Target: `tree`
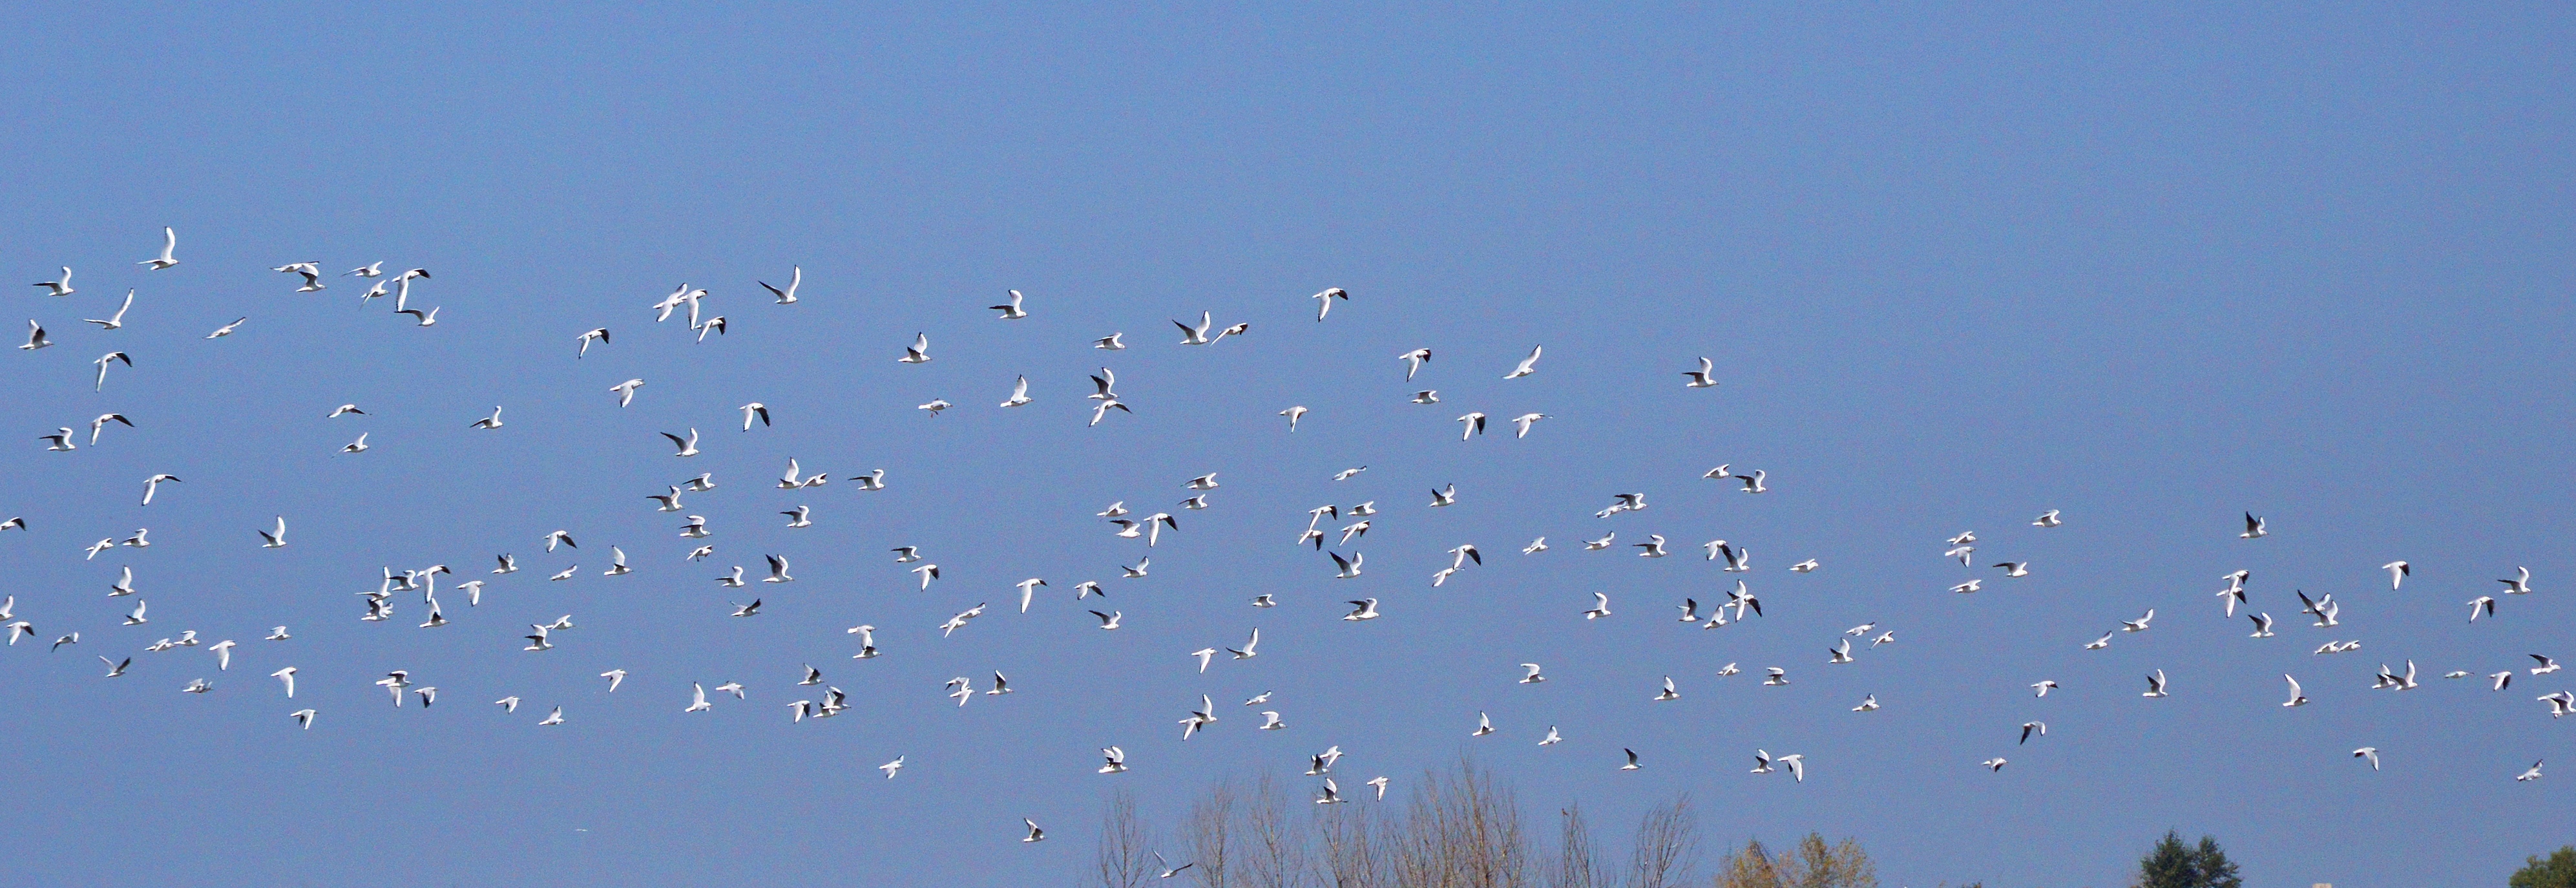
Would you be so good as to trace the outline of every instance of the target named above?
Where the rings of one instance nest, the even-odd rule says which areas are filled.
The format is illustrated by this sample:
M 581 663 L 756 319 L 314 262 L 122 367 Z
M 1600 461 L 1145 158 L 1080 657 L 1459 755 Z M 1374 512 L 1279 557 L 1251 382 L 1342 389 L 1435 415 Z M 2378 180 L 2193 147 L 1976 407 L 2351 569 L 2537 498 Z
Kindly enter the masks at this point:
M 2213 837 L 2203 836 L 2195 847 L 2184 843 L 2177 831 L 2170 830 L 2141 861 L 2139 888 L 2243 888 L 2237 866 L 2229 861 Z
M 1810 833 L 1790 851 L 1773 853 L 1757 840 L 1751 841 L 1739 852 L 1730 852 L 1720 859 L 1716 881 L 1717 888 L 1878 888 L 1874 864 L 1857 842 L 1849 838 L 1831 845 L 1818 833 Z
M 2546 860 L 2537 856 L 2527 857 L 2527 865 L 2512 875 L 2508 883 L 2511 888 L 2576 888 L 2576 846 L 2565 846 L 2551 854 Z

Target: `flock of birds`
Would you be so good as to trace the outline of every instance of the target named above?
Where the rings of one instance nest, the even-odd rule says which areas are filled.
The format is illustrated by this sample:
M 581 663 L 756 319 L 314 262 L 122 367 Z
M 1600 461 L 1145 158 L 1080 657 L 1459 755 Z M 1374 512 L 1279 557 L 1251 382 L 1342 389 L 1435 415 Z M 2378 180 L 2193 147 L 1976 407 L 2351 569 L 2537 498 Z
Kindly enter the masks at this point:
M 377 623 L 396 619 L 396 597 L 417 593 L 424 611 L 422 630 L 451 625 L 444 606 L 461 592 L 468 608 L 480 605 L 485 588 L 522 570 L 515 553 L 496 553 L 485 577 L 454 583 L 447 601 L 438 596 L 440 577 L 455 574 L 445 563 L 416 569 L 386 568 L 354 618 Z M 1327 504 L 1312 508 L 1294 543 L 1328 557 L 1336 579 L 1362 577 L 1367 561 L 1355 548 L 1385 512 L 1374 500 L 1351 505 Z M 1744 577 L 1753 571 L 1749 548 L 1719 538 L 1698 547 L 1734 581 L 1722 601 L 1681 600 L 1678 621 L 1714 630 L 1762 617 L 1764 603 Z M 439 309 L 411 307 L 413 283 L 432 280 L 429 270 L 416 268 L 388 275 L 377 261 L 339 274 L 369 283 L 360 304 L 391 296 L 394 312 L 425 328 L 436 324 Z M 688 562 L 708 561 L 717 553 L 705 517 L 687 513 L 685 498 L 717 489 L 713 473 L 643 496 L 659 512 L 681 514 Z M 1172 512 L 1138 513 L 1121 500 L 1096 513 L 1118 538 L 1141 539 L 1148 551 L 1181 525 Z M 658 324 L 683 311 L 698 341 L 726 332 L 727 319 L 702 310 L 709 291 L 683 284 L 649 306 Z M 781 702 L 795 722 L 833 717 L 850 708 L 846 694 L 809 663 L 791 687 L 815 689 L 803 699 Z M 2226 573 L 2215 596 L 2230 620 L 2243 608 L 2257 640 L 2275 637 L 2275 618 L 2250 606 L 2247 570 Z M 1855 663 L 1857 654 L 1897 642 L 1896 630 L 1866 623 L 1848 628 L 1825 652 L 1825 666 Z M 89 421 L 86 436 L 69 425 L 36 437 L 52 452 L 101 446 L 109 425 L 136 426 L 124 413 L 106 412 Z M 218 674 L 228 671 L 238 643 L 185 630 L 142 647 L 145 654 L 203 647 Z M 1105 366 L 1090 378 L 1089 425 L 1135 414 L 1117 391 L 1117 375 Z M 1249 333 L 1249 323 L 1220 325 L 1205 311 L 1195 324 L 1174 319 L 1180 347 L 1211 347 Z M 78 611 L 21 617 L 14 594 L 0 601 L 0 622 L 10 646 L 39 635 L 36 619 L 78 625 Z M 434 706 L 440 690 L 397 668 L 375 681 L 396 705 Z M 1585 551 L 1631 550 L 1639 558 L 1671 557 L 1679 546 L 1658 533 L 1625 544 L 1612 530 L 1578 544 Z M 1338 744 L 1307 757 L 1305 774 L 1318 778 L 1315 803 L 1347 803 L 1333 771 L 1344 754 Z M 764 575 L 750 578 L 739 564 L 713 578 L 724 589 L 795 582 L 788 555 L 767 554 Z M 1125 613 L 1107 603 L 1108 588 L 1087 580 L 1068 589 L 1104 632 L 1120 630 Z M 1720 465 L 1702 476 L 1748 496 L 1770 493 L 1768 471 Z M 982 688 L 968 675 L 947 680 L 947 693 L 961 708 L 974 699 L 1014 693 L 1007 676 L 997 671 Z M 107 596 L 134 599 L 121 617 L 121 627 L 143 627 L 154 619 L 128 565 Z M 728 681 L 712 688 L 694 682 L 682 714 L 709 712 L 723 695 L 746 701 L 751 692 L 742 682 Z M 2531 664 L 2483 674 L 2485 685 L 2506 692 L 2519 674 L 2544 677 L 2561 669 L 2551 656 L 2531 652 Z M 1223 720 L 1211 696 L 1203 694 L 1177 723 L 1179 739 L 1187 741 Z M 545 652 L 578 626 L 568 613 L 548 623 L 531 623 L 522 651 Z M 1222 654 L 1231 661 L 1259 656 L 1260 633 L 1256 627 L 1239 647 L 1206 647 L 1187 653 L 1201 674 Z M 2339 627 L 2340 607 L 2331 593 L 2313 597 L 2299 591 L 2300 615 L 2322 630 Z M 916 547 L 902 545 L 891 552 L 927 592 L 941 577 L 941 567 Z M 1784 773 L 1803 783 L 1806 756 L 1754 750 L 1752 774 Z M 1465 543 L 1447 550 L 1451 561 L 1428 579 L 1433 587 L 1484 563 L 1484 550 Z M 1989 579 L 2010 580 L 2031 576 L 2029 561 L 1989 561 L 1995 575 L 1965 578 L 1948 591 L 1974 595 Z M 152 546 L 149 527 L 122 536 L 108 535 L 82 548 L 87 560 L 118 549 L 142 550 Z M 1179 483 L 1190 495 L 1175 506 L 1184 512 L 1207 509 L 1220 481 L 1214 472 Z M 2419 688 L 2417 665 L 2409 660 L 2400 669 L 2381 664 L 2372 688 L 2403 692 Z M 789 490 L 819 487 L 835 479 L 790 459 L 774 486 Z M 2088 651 L 2108 648 L 2119 635 L 2149 632 L 2157 613 L 2152 608 L 2081 646 Z M 329 287 L 318 261 L 278 265 L 272 270 L 299 278 L 298 294 Z M 1976 533 L 1948 537 L 1942 556 L 1972 570 L 1978 564 Z M 1594 516 L 1603 520 L 1648 509 L 1645 493 L 1618 493 Z M 108 337 L 123 327 L 136 298 L 130 288 L 110 316 L 83 320 Z M 573 337 L 573 361 L 613 342 L 611 328 L 598 326 Z M 159 255 L 138 263 L 149 274 L 178 266 L 176 233 L 166 228 Z M 1678 372 L 1683 386 L 1700 390 L 1719 386 L 1712 360 L 1699 358 L 1695 368 Z M 112 365 L 135 366 L 129 352 L 112 348 L 95 361 L 94 391 L 103 393 Z M 987 613 L 987 601 L 960 610 L 936 627 L 943 638 L 963 630 Z M 1356 623 L 1388 617 L 1378 598 L 1359 596 L 1339 619 Z M 679 459 L 701 454 L 699 429 L 661 433 Z M 908 365 L 933 361 L 932 339 L 923 332 L 891 359 Z M 2576 693 L 2560 689 L 2538 696 L 2553 719 L 2576 712 Z M 1031 317 L 1025 296 L 1015 290 L 991 309 L 1005 322 Z M 781 286 L 758 282 L 780 305 L 795 305 L 802 282 L 801 266 Z M 856 644 L 854 659 L 879 657 L 873 624 L 847 627 Z M 288 521 L 281 515 L 256 533 L 261 548 L 289 546 Z M 1027 614 L 1048 580 L 1034 576 L 1016 584 L 1016 613 Z M 738 407 L 743 433 L 771 424 L 769 406 L 753 401 Z M 149 507 L 165 486 L 187 483 L 170 473 L 142 478 L 139 505 Z M 1120 745 L 1101 747 L 1099 775 L 1126 773 L 1129 756 Z M 2534 594 L 2531 572 L 2520 567 L 2495 590 L 2506 597 Z M 106 680 L 127 677 L 136 658 L 119 650 L 100 658 Z M 72 268 L 64 267 L 54 280 L 35 283 L 49 297 L 75 297 Z M 1430 348 L 1398 354 L 1408 384 L 1434 359 Z M 2175 689 L 2161 668 L 2144 676 L 2144 698 L 2166 699 Z M 295 699 L 297 667 L 289 664 L 270 672 L 282 701 Z M 1513 381 L 1537 374 L 1544 350 L 1536 347 L 1501 377 Z M 1457 417 L 1463 440 L 1487 433 L 1488 414 L 1471 410 Z M 1313 295 L 1318 323 L 1351 294 L 1332 287 Z M 1418 508 L 1446 508 L 1461 501 L 1456 484 L 1429 491 Z M 581 549 L 569 530 L 555 530 L 537 541 L 547 553 Z M 841 478 L 863 491 L 885 490 L 890 482 L 884 469 Z M 492 433 L 505 428 L 502 405 L 458 427 Z M 1532 411 L 1509 418 L 1515 438 L 1525 438 L 1550 415 Z M 2498 598 L 2483 594 L 2466 603 L 2470 622 L 2496 615 Z M 1609 619 L 1615 614 L 1609 592 L 1594 592 L 1584 620 Z M 638 377 L 609 388 L 619 407 L 630 405 L 646 382 Z M 1019 408 L 1035 402 L 1022 375 L 999 408 Z M 57 345 L 42 323 L 31 320 L 25 351 Z M 2248 512 L 2238 538 L 2251 542 L 2269 536 L 2264 520 Z M 2413 568 L 2403 560 L 2383 564 L 2392 590 L 2402 588 Z M 2033 719 L 2020 725 L 2016 746 L 2047 737 L 2047 724 Z M 610 545 L 605 577 L 631 572 L 623 549 Z M 1761 685 L 1780 688 L 1792 682 L 1786 666 L 1765 666 Z M 1120 331 L 1092 340 L 1092 348 L 1113 353 L 1129 348 Z M 1151 554 L 1119 567 L 1121 580 L 1146 578 Z M 2309 705 L 2297 677 L 2285 673 L 2288 708 Z M 780 513 L 790 529 L 810 526 L 811 510 L 801 505 Z M 733 604 L 732 617 L 750 619 L 763 613 L 761 596 Z M 1675 679 L 1666 675 L 1649 699 L 1667 702 L 1681 697 Z M 2324 656 L 2359 650 L 2360 641 L 2330 640 L 2313 652 Z M 1287 728 L 1279 710 L 1258 708 L 1260 731 Z M 319 714 L 310 706 L 285 712 L 299 728 L 311 730 Z M 1294 404 L 1278 412 L 1291 434 L 1310 410 Z M 1522 662 L 1522 685 L 1548 681 L 1543 664 Z M 606 693 L 615 693 L 629 674 L 623 668 L 600 673 Z M 565 707 L 551 704 L 536 726 L 567 725 Z M 214 680 L 197 675 L 178 689 L 195 695 L 214 691 Z M 1637 771 L 1645 766 L 1636 750 L 1623 749 L 1616 771 Z M 2029 521 L 2034 528 L 2056 528 L 2067 519 L 2054 509 Z M 81 631 L 65 631 L 51 641 L 51 651 L 84 643 Z M 1479 711 L 1469 738 L 1497 734 L 1490 716 Z M 1552 546 L 1543 535 L 1518 548 L 1525 557 L 1547 552 Z M 205 339 L 228 337 L 249 322 L 246 316 L 211 331 Z M 518 712 L 522 698 L 513 694 L 490 702 L 504 714 Z M 2036 697 L 2046 698 L 2060 683 L 2045 677 L 2028 685 Z M 369 414 L 351 402 L 328 410 L 331 419 Z M 1785 567 L 1792 574 L 1809 574 L 1823 566 L 1813 557 Z M 935 398 L 918 406 L 933 417 L 958 405 Z M 24 516 L 0 519 L 0 534 L 30 528 Z M 1411 404 L 1438 405 L 1437 389 L 1414 390 Z M 2380 750 L 2366 745 L 2351 754 L 2379 769 Z M 357 455 L 371 449 L 363 432 L 339 451 Z M 1876 712 L 1881 705 L 1873 693 L 1849 708 L 1856 713 Z M 1536 744 L 1547 747 L 1563 741 L 1558 726 L 1550 724 Z M 877 766 L 889 780 L 901 773 L 906 755 Z M 547 576 L 551 581 L 570 581 L 582 569 L 575 563 Z M 295 637 L 279 624 L 262 641 L 285 644 Z M 1042 841 L 1047 833 L 1025 818 L 1024 842 Z M 1379 775 L 1364 783 L 1384 799 L 1390 779 Z M 1368 470 L 1364 464 L 1331 475 L 1333 481 L 1347 481 Z M 1999 772 L 2009 761 L 1999 753 L 1976 764 Z M 2536 761 L 2513 779 L 2536 781 L 2544 763 Z M 1246 603 L 1253 608 L 1276 607 L 1274 596 L 1262 593 Z M 1245 709 L 1270 703 L 1267 691 L 1242 702 Z M 1731 662 L 1714 673 L 1720 680 L 1744 671 Z M 2444 679 L 2471 679 L 2469 670 L 2453 670 Z M 128 644 L 103 640 L 94 629 L 89 644 Z M 1163 865 L 1164 878 L 1187 869 Z

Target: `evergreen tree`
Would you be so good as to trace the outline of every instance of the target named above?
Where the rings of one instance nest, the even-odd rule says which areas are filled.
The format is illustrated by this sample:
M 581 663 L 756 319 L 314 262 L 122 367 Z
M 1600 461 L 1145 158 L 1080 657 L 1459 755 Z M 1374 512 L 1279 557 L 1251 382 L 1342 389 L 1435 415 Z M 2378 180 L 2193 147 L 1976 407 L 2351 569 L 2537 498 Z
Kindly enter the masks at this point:
M 2576 888 L 2576 846 L 2565 846 L 2553 853 L 2545 860 L 2537 856 L 2528 857 L 2526 865 L 2509 879 L 2509 888 Z
M 2236 864 L 2230 862 L 2213 837 L 2203 836 L 2196 847 L 2185 843 L 2176 831 L 2170 830 L 2141 861 L 2139 888 L 2243 888 Z

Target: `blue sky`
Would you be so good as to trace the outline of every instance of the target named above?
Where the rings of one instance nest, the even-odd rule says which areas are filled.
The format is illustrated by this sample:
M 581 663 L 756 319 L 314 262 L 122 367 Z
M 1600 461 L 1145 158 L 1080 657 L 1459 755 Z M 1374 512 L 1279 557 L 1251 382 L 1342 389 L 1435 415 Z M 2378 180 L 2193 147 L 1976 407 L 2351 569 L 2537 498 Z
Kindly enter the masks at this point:
M 0 647 L 19 876 L 39 884 L 327 884 L 1061 881 L 1087 865 L 1098 803 L 1121 783 L 1166 821 L 1215 778 L 1290 770 L 1337 743 L 1345 774 L 1411 776 L 1470 752 L 1540 807 L 1578 799 L 1614 830 L 1676 790 L 1696 796 L 1712 844 L 1821 831 L 1864 841 L 1890 884 L 2114 885 L 2164 828 L 2218 835 L 2258 885 L 2498 882 L 2525 855 L 2574 840 L 2566 775 L 2515 784 L 2532 759 L 2576 754 L 2536 701 L 2568 674 L 2366 691 L 2379 662 L 2485 674 L 2565 649 L 2568 588 L 2570 15 L 2558 8 L 1712 8 L 902 9 L 159 9 L 98 5 L 27 11 L 0 115 L 0 264 L 29 282 L 75 266 L 77 295 L 5 295 L 59 345 L 6 355 L 18 446 L 0 447 L 7 591 L 41 638 L 80 630 L 78 647 Z M 380 569 L 442 563 L 493 583 L 445 629 L 356 619 Z M 355 277 L 303 295 L 271 266 L 314 259 L 332 273 L 373 261 L 434 271 L 413 298 L 443 311 L 428 330 L 358 303 Z M 1768 617 L 1715 632 L 1677 624 L 1671 607 L 1733 586 L 1695 547 L 1716 537 L 1748 545 Z M 1157 547 L 1149 579 L 1116 579 L 1144 550 L 1091 515 L 1112 501 L 1167 511 L 1208 471 L 1224 484 Z M 1313 505 L 1378 503 L 1361 579 L 1290 543 Z M 703 471 L 715 560 L 686 564 L 675 521 L 642 498 Z M 848 716 L 793 725 L 784 706 L 809 661 L 853 697 Z M 685 280 L 732 326 L 702 344 L 646 307 Z M 113 409 L 137 421 L 74 453 L 46 453 L 33 436 Z M 2280 637 L 2257 641 L 2210 596 L 2239 567 Z M 798 583 L 730 591 L 707 580 L 773 551 L 793 557 Z M 885 467 L 892 489 L 770 487 L 789 457 L 839 478 Z M 1107 364 L 1137 412 L 1086 429 L 1085 375 Z M 1525 439 L 1455 437 L 1464 411 L 1551 414 Z M 2526 564 L 2540 590 L 2471 625 L 2462 604 Z M 1872 620 L 1901 638 L 1846 667 L 1823 664 L 1842 628 Z M 392 708 L 370 681 L 397 667 L 444 691 L 436 709 Z M 136 652 L 181 628 L 243 641 L 229 672 L 199 650 Z M 939 683 L 1000 669 L 1020 692 L 952 707 Z M 1258 629 L 1263 656 L 1198 672 L 1186 653 Z M 1185 349 L 1167 322 L 1206 311 L 1249 334 Z M 104 588 L 132 565 L 153 622 L 124 628 Z M 1772 493 L 1751 498 L 1698 476 L 1719 462 L 1768 471 Z M 1099 633 L 1070 585 L 1105 582 L 1127 627 Z M 1807 755 L 1805 783 L 1745 774 L 1754 748 Z M 1578 551 L 1578 540 L 1669 536 L 1678 558 Z M 683 717 L 689 683 L 731 680 L 751 696 Z M 2296 621 L 2296 588 L 2345 602 L 2337 631 Z M 946 574 L 926 593 L 884 550 L 918 544 Z M 519 652 L 520 626 L 570 613 L 556 651 Z M 1174 724 L 1205 692 L 1227 718 L 1186 744 Z M 80 559 L 82 545 L 148 525 L 156 546 Z M 802 303 L 774 307 L 754 283 L 804 268 Z M 2155 628 L 2092 652 L 2079 645 L 2153 606 Z M 1267 689 L 1290 729 L 1260 733 L 1239 700 Z M 488 705 L 506 693 L 567 714 L 560 729 Z M 144 273 L 162 225 L 179 229 L 182 266 Z M 1944 538 L 1979 531 L 1978 570 L 1941 559 Z M 695 427 L 707 454 L 677 461 L 657 433 Z M 119 348 L 136 359 L 92 393 L 90 360 Z M 1030 614 L 1003 613 L 1025 576 L 1052 582 Z M 944 641 L 936 623 L 981 600 L 996 611 Z M 778 425 L 742 434 L 732 407 L 765 401 Z M 1354 294 L 1319 325 L 1306 295 L 1332 285 Z M 1428 586 L 1461 541 L 1487 563 Z M 125 330 L 89 328 L 130 288 L 138 295 Z M 880 659 L 849 660 L 858 622 L 879 626 Z M 1006 287 L 1028 293 L 1029 320 L 991 319 Z M 1722 388 L 1678 385 L 1699 356 L 1716 361 Z M 292 545 L 262 551 L 253 532 L 283 513 Z M 1130 750 L 1131 774 L 1090 773 L 1107 744 Z M 1392 356 L 1419 346 L 1436 354 L 1413 385 Z M 932 364 L 894 363 L 916 331 L 932 337 Z M 575 361 L 573 336 L 603 325 L 617 338 Z M 1361 595 L 1382 598 L 1383 620 L 1336 620 Z M 1791 688 L 1714 672 L 1786 666 Z M 1499 379 L 1534 344 L 1547 348 L 1536 376 Z M 2375 567 L 2400 557 L 2417 573 L 2393 594 Z M 2031 578 L 1998 580 L 1987 558 L 2033 561 Z M 2272 537 L 2237 540 L 2243 510 L 2269 517 Z M 98 654 L 137 658 L 127 678 L 100 680 Z M 2141 700 L 2142 673 L 2162 668 L 2174 696 Z M 648 384 L 622 411 L 605 388 L 633 376 Z M 562 527 L 581 551 L 545 555 L 538 537 Z M 1595 590 L 1613 595 L 1613 619 L 1580 620 Z M 137 508 L 142 477 L 186 478 Z M 995 409 L 1023 373 L 1036 404 Z M 1456 483 L 1460 505 L 1431 511 L 1426 490 Z M 2316 705 L 2281 709 L 2287 671 Z M 1648 511 L 1591 517 L 1631 490 Z M 613 543 L 636 573 L 598 577 Z M 1063 841 L 1017 843 L 1022 816 Z M 291 704 L 265 674 L 301 669 Z M 464 428 L 501 403 L 503 430 Z M 482 574 L 505 551 L 529 570 Z

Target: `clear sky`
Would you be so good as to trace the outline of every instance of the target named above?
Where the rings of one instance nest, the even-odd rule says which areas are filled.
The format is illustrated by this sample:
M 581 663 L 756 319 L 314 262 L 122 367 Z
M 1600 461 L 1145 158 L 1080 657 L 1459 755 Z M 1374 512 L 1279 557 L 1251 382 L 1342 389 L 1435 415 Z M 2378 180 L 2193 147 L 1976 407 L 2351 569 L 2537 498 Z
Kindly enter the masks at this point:
M 1890 884 L 2115 885 L 2166 827 L 2219 836 L 2255 885 L 2499 884 L 2524 855 L 2576 840 L 2576 729 L 2531 698 L 2576 680 L 2525 674 L 2499 694 L 2481 676 L 2569 646 L 2571 60 L 2576 15 L 2559 5 L 1762 7 L 1147 9 L 818 5 L 788 9 L 127 6 L 23 7 L 0 93 L 0 300 L 58 345 L 8 353 L 0 515 L 6 591 L 39 637 L 0 650 L 12 879 L 29 884 L 1025 884 L 1066 881 L 1087 865 L 1099 802 L 1121 784 L 1166 822 L 1218 777 L 1302 770 L 1305 755 L 1339 744 L 1346 784 L 1477 757 L 1539 810 L 1579 799 L 1613 832 L 1675 790 L 1694 794 L 1712 843 L 1819 832 L 1860 838 Z M 381 570 L 444 563 L 490 583 L 478 608 L 442 591 L 451 627 L 424 631 L 418 595 L 397 594 L 394 621 L 359 621 Z M 1709 632 L 1674 619 L 1734 585 L 1697 547 L 1719 537 L 1748 547 L 1767 617 Z M 308 294 L 274 265 L 428 267 L 411 298 L 442 313 L 422 330 L 343 276 Z M 1376 501 L 1360 579 L 1291 544 L 1312 506 Z M 715 532 L 707 563 L 645 497 L 704 471 L 722 485 L 685 501 Z M 703 343 L 647 307 L 685 280 L 731 325 Z M 1182 518 L 1150 551 L 1092 515 L 1115 500 Z M 843 717 L 791 723 L 803 663 L 851 695 Z M 2258 641 L 2211 596 L 2237 568 L 2279 635 Z M 710 579 L 773 552 L 791 557 L 797 583 L 723 590 Z M 1087 428 L 1086 374 L 1107 365 L 1135 411 Z M 2540 589 L 2471 624 L 2464 605 L 2521 565 Z M 372 681 L 395 668 L 443 691 L 434 709 L 394 708 Z M 1187 654 L 1260 628 L 1261 657 L 1199 671 Z M 952 706 L 940 682 L 999 670 L 1019 692 Z M 1168 322 L 1205 311 L 1248 334 L 1186 349 Z M 1826 666 L 1841 630 L 1868 621 L 1899 641 Z M 140 652 L 184 630 L 242 643 L 221 673 L 203 648 Z M 1755 748 L 1806 755 L 1806 782 L 1746 774 Z M 1101 633 L 1071 586 L 1103 581 L 1125 628 Z M 2343 626 L 2310 628 L 2291 592 L 2336 594 Z M 1454 416 L 1551 416 L 1461 443 Z M 1720 462 L 1769 473 L 1760 497 L 1699 476 Z M 917 544 L 944 574 L 926 593 L 887 548 Z M 1175 723 L 1206 693 L 1225 720 L 1184 744 Z M 569 613 L 552 652 L 520 652 L 521 627 Z M 2415 661 L 2422 689 L 2368 691 L 2377 666 Z M 82 558 L 82 546 L 141 527 L 156 545 Z M 1430 587 L 1455 544 L 1477 543 L 1486 562 Z M 1266 690 L 1290 728 L 1264 733 L 1240 700 Z M 748 691 L 683 716 L 691 681 Z M 1942 559 L 1945 538 L 1974 529 L 1976 569 Z M 657 434 L 693 428 L 706 454 L 681 461 Z M 1005 323 L 984 308 L 1015 287 L 1033 316 Z M 1205 512 L 1174 508 L 1204 473 L 1220 473 Z M 1306 295 L 1335 285 L 1353 294 L 1320 324 Z M 992 611 L 946 640 L 933 627 L 979 601 Z M 790 456 L 830 485 L 776 490 Z M 733 408 L 757 399 L 778 422 L 745 434 Z M 1620 492 L 1645 492 L 1647 511 L 1592 518 Z M 110 410 L 133 418 L 90 447 L 85 422 Z M 2152 630 L 2079 647 L 2151 607 Z M 791 265 L 804 269 L 799 304 L 768 304 Z M 143 271 L 170 225 L 183 265 Z M 1130 751 L 1130 774 L 1091 773 L 1108 744 Z M 81 450 L 52 454 L 35 436 L 78 426 Z M 1412 384 L 1394 355 L 1421 346 L 1436 356 Z M 74 296 L 21 286 L 74 266 Z M 576 361 L 574 335 L 604 325 L 615 338 Z M 1361 596 L 1381 598 L 1382 620 L 1337 620 Z M 88 326 L 133 288 L 124 329 Z M 2416 572 L 2396 593 L 2376 566 L 2402 557 Z M 1649 533 L 1670 538 L 1675 558 L 1629 555 Z M 101 680 L 96 655 L 136 658 L 125 678 Z M 1680 386 L 1704 355 L 1724 385 Z M 94 393 L 92 359 L 130 352 Z M 1026 616 L 1011 585 L 1050 580 Z M 851 660 L 863 621 L 885 656 Z M 893 361 L 923 331 L 935 361 Z M 997 409 L 1022 374 L 1036 403 Z M 143 477 L 182 477 L 139 508 Z M 1536 344 L 1535 376 L 1498 378 Z M 2287 672 L 2315 703 L 2285 710 Z M 141 594 L 104 597 L 127 565 Z M 293 702 L 266 675 L 300 668 Z M 256 545 L 279 514 L 291 545 Z M 635 572 L 600 577 L 615 544 Z M 624 410 L 606 387 L 648 381 Z M 1058 840 L 1018 843 L 1023 816 Z M 2249 509 L 2273 535 L 2236 538 Z

